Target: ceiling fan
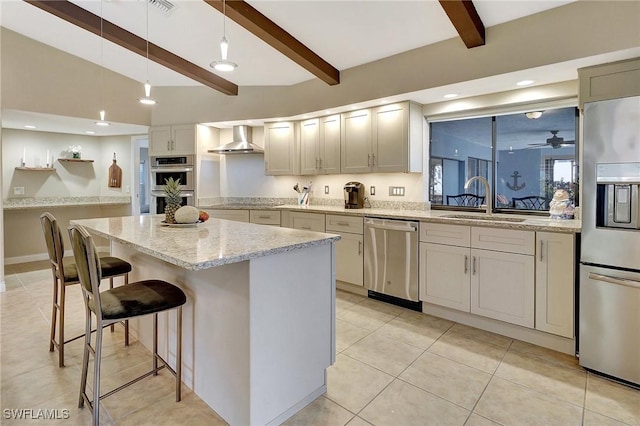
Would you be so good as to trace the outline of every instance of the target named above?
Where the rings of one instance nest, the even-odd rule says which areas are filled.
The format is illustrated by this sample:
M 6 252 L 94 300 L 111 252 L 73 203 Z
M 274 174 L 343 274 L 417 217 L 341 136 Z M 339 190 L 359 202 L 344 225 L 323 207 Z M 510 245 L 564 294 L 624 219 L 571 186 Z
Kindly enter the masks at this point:
M 546 139 L 546 143 L 529 144 L 531 148 L 538 147 L 543 147 L 550 146 L 555 149 L 562 147 L 571 145 L 575 145 L 575 140 L 569 140 L 565 141 L 564 138 L 557 136 L 558 130 L 550 130 L 552 137 Z

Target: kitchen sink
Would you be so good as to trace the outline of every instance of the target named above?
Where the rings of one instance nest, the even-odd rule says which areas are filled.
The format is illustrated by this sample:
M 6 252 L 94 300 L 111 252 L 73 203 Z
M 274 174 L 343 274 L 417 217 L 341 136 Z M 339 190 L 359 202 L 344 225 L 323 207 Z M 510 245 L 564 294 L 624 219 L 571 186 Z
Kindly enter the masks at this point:
M 447 215 L 443 215 L 439 217 L 447 218 L 460 219 L 473 220 L 494 221 L 509 222 L 513 222 L 517 223 L 519 222 L 523 222 L 527 219 L 522 218 L 510 217 L 490 215 L 475 215 L 453 214 L 449 214 Z

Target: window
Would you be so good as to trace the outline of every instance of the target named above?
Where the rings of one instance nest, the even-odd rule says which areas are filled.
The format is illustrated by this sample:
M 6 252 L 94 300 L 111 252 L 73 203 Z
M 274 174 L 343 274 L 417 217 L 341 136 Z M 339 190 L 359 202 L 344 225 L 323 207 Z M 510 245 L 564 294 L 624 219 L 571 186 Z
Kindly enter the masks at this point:
M 478 197 L 491 197 L 497 210 L 547 211 L 555 189 L 567 189 L 577 204 L 577 166 L 576 162 L 577 118 L 577 107 L 546 109 L 539 119 L 529 119 L 522 113 L 430 123 L 431 137 L 430 152 L 432 161 L 430 165 L 430 200 L 433 205 L 457 205 L 456 200 L 463 194 L 473 194 Z M 483 176 L 490 182 L 492 194 L 485 194 L 484 186 L 477 179 L 465 190 L 464 183 L 472 176 Z M 464 205 L 480 208 L 478 203 Z

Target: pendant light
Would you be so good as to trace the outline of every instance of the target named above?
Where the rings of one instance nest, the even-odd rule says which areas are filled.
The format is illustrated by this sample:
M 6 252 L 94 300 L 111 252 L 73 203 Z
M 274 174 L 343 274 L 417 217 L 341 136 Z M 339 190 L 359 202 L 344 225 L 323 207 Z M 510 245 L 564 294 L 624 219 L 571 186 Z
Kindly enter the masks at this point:
M 210 66 L 214 68 L 215 70 L 224 72 L 228 72 L 232 71 L 236 69 L 238 65 L 233 62 L 228 60 L 228 42 L 226 38 L 226 0 L 223 0 L 223 36 L 220 42 L 221 60 L 211 62 Z
M 108 126 L 111 124 L 105 120 L 106 112 L 104 108 L 104 83 L 103 79 L 104 69 L 104 49 L 103 42 L 104 44 L 103 31 L 103 4 L 102 0 L 101 0 L 100 21 L 100 36 L 101 44 L 100 51 L 101 49 L 100 66 L 100 103 L 102 107 L 99 113 L 100 117 L 99 121 L 95 122 L 96 125 L 103 126 Z
M 154 105 L 158 102 L 153 98 L 151 96 L 151 86 L 148 79 L 149 73 L 149 14 L 148 10 L 149 0 L 145 0 L 146 4 L 146 83 L 144 84 L 145 96 L 137 100 L 144 105 Z

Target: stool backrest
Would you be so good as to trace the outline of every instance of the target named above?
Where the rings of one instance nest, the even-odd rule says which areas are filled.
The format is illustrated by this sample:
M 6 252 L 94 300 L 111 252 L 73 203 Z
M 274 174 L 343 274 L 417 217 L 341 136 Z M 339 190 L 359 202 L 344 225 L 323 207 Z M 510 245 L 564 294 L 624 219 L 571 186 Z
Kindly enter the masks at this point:
M 68 229 L 79 279 L 84 293 L 87 298 L 95 300 L 94 308 L 99 318 L 101 318 L 101 310 L 99 288 L 101 277 L 100 259 L 97 252 L 92 238 L 85 228 L 80 225 L 73 224 Z
M 61 232 L 56 219 L 52 214 L 45 212 L 40 217 L 42 227 L 49 257 L 52 265 L 54 267 L 60 271 L 60 279 L 64 278 L 63 264 L 62 260 L 64 255 L 64 246 Z

